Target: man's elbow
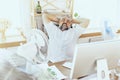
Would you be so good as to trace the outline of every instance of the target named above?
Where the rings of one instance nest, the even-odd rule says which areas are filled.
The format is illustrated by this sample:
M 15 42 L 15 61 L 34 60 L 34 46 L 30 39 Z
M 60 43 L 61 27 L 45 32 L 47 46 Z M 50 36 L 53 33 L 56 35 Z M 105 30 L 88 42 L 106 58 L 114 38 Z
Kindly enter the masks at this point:
M 89 25 L 90 21 L 88 18 L 86 21 L 86 27 Z
M 90 22 L 90 20 L 89 19 L 85 19 L 80 25 L 81 27 L 86 28 L 87 28 Z

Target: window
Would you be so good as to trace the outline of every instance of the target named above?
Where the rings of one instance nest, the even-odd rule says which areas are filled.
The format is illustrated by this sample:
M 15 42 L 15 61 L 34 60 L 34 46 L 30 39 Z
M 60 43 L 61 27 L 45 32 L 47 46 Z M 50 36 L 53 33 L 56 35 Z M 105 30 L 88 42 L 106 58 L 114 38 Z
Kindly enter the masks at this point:
M 102 27 L 104 26 L 103 23 L 103 22 L 107 20 L 110 24 L 108 24 L 114 28 L 114 29 L 118 29 L 119 25 L 119 21 L 118 23 L 120 17 L 119 14 L 120 13 L 119 10 L 119 5 L 118 5 L 120 2 L 119 0 L 74 0 L 74 13 L 76 12 L 81 16 L 79 17 L 84 17 L 90 19 L 90 22 L 87 32 L 91 31 L 94 32 L 100 32 Z

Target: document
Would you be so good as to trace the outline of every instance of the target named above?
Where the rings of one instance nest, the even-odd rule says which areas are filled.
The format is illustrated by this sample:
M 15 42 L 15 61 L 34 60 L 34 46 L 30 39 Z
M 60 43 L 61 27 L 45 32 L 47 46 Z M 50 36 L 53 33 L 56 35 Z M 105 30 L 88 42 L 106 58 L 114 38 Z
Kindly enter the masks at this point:
M 72 68 L 72 62 L 66 62 L 61 66 L 63 66 L 70 69 Z
M 56 66 L 51 66 L 48 68 L 51 68 L 56 74 L 56 80 L 66 79 L 65 78 L 67 77 L 65 76 L 58 70 Z
M 46 64 L 42 64 L 34 66 L 34 69 L 32 66 L 32 71 L 34 74 L 38 79 L 39 80 L 59 80 L 64 79 L 67 77 L 65 76 L 58 70 L 56 66 L 49 66 Z M 43 66 L 44 66 L 44 67 L 43 68 Z

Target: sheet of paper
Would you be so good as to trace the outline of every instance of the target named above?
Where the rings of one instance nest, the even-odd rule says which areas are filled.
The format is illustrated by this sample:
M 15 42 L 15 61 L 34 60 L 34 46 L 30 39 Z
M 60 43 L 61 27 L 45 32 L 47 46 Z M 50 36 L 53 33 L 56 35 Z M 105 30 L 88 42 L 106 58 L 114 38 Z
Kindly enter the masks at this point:
M 33 67 L 32 66 L 32 71 L 34 74 L 34 75 L 38 77 L 38 80 L 59 80 L 64 79 L 67 77 L 65 76 L 58 70 L 56 66 L 49 66 L 46 64 L 41 64 L 43 65 L 39 64 L 41 65 L 37 65 Z
M 50 58 L 50 61 L 54 63 L 57 62 L 63 61 L 67 60 L 63 57 L 59 57 L 55 58 Z
M 63 66 L 70 69 L 72 68 L 72 62 L 66 62 L 61 66 Z
M 51 68 L 56 74 L 56 76 L 57 80 L 65 79 L 67 77 L 65 76 L 58 70 L 56 66 L 51 66 L 48 68 Z

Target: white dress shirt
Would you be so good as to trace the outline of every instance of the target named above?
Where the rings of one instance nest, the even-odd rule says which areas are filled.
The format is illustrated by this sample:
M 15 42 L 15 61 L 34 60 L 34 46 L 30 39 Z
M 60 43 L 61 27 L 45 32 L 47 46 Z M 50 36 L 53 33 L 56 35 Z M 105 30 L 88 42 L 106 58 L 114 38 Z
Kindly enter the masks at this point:
M 59 29 L 60 28 L 55 25 L 53 24 L 55 23 L 49 22 L 51 23 L 44 24 L 49 37 L 48 53 L 48 57 L 52 62 L 56 62 L 65 60 L 69 58 L 73 58 L 72 57 L 74 53 L 75 43 L 76 45 L 77 40 L 81 34 L 82 34 L 85 29 L 85 28 L 80 27 L 80 25 L 77 25 L 77 24 L 71 28 L 67 30 L 63 31 Z

